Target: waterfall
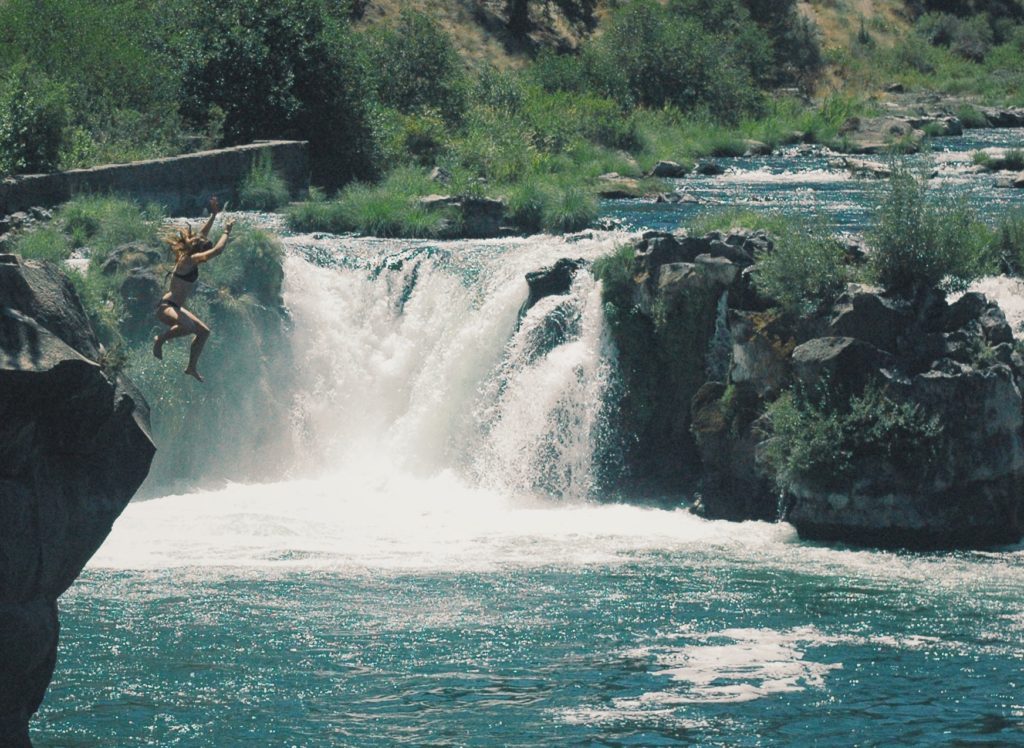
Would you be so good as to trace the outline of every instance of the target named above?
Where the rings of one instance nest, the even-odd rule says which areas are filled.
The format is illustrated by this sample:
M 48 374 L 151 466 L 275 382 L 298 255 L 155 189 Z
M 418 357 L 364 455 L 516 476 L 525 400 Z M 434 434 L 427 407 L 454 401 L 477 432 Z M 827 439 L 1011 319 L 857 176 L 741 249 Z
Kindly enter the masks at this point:
M 515 493 L 579 499 L 595 493 L 594 454 L 607 428 L 603 404 L 611 373 L 598 283 L 585 268 L 578 272 L 569 294 L 544 298 L 520 319 L 519 310 L 528 293 L 524 275 L 564 257 L 596 258 L 626 238 L 616 233 L 567 238 L 545 237 L 483 242 L 395 242 L 302 236 L 291 239 L 283 294 L 293 322 L 292 345 L 295 355 L 291 433 L 297 460 L 294 475 L 320 474 L 359 464 L 427 476 L 449 469 L 472 484 Z

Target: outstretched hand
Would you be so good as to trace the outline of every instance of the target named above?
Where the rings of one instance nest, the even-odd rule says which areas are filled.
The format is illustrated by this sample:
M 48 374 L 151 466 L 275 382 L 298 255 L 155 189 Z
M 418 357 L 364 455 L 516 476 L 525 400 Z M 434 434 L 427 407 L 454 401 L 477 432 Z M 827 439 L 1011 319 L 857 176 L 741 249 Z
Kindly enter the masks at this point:
M 220 211 L 220 207 L 217 196 L 213 195 L 210 199 L 208 207 L 211 215 L 217 215 Z

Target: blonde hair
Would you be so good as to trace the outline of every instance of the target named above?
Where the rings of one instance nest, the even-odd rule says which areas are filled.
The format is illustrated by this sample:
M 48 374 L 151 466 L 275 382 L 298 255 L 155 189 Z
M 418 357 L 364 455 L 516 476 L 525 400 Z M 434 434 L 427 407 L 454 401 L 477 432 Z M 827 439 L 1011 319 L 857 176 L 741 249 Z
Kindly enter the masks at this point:
M 180 229 L 174 234 L 168 236 L 164 240 L 169 246 L 174 255 L 175 262 L 191 255 L 200 247 L 204 239 L 201 234 L 193 233 L 189 224 L 186 224 L 184 230 Z

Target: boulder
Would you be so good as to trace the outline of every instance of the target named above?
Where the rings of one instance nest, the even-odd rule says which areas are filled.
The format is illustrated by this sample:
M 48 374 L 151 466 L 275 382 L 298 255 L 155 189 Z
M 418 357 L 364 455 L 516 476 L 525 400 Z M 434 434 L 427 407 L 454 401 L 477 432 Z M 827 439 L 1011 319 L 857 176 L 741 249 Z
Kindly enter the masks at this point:
M 947 308 L 942 323 L 943 332 L 952 332 L 964 329 L 975 324 L 987 343 L 993 345 L 1013 342 L 1012 329 L 999 305 L 992 302 L 983 294 L 976 292 L 969 292 L 964 294 L 954 303 Z
M 792 369 L 790 358 L 797 342 L 774 314 L 763 312 L 749 312 L 730 310 L 728 314 L 728 326 L 732 341 L 732 360 L 729 376 L 730 381 L 751 388 L 760 397 L 773 400 L 792 379 Z
M 900 335 L 912 321 L 912 316 L 906 306 L 895 300 L 881 295 L 878 291 L 867 286 L 851 285 L 832 307 L 827 329 L 830 336 L 857 338 L 885 351 L 894 352 Z
M 0 257 L 0 425 L 0 639 L 0 745 L 29 746 L 28 721 L 41 702 L 56 661 L 58 623 L 56 603 L 109 533 L 111 526 L 147 474 L 155 449 L 149 434 L 147 405 L 126 377 L 111 377 L 99 366 L 100 348 L 70 281 L 54 266 L 7 255 Z
M 820 386 L 851 393 L 860 391 L 869 382 L 876 378 L 882 369 L 893 366 L 895 360 L 892 355 L 862 340 L 848 337 L 819 337 L 795 347 L 792 356 L 792 366 L 797 379 L 810 390 Z
M 685 176 L 689 172 L 688 168 L 674 161 L 658 161 L 651 171 L 651 176 L 662 178 L 677 178 Z
M 694 170 L 696 174 L 704 176 L 717 176 L 725 173 L 725 169 L 721 165 L 714 161 L 707 160 L 698 163 Z
M 656 284 L 660 265 L 682 262 L 693 263 L 701 255 L 728 260 L 741 270 L 751 265 L 757 253 L 771 251 L 773 246 L 771 239 L 762 231 L 751 231 L 744 229 L 737 229 L 727 234 L 720 232 L 712 232 L 702 237 L 690 237 L 684 232 L 671 233 L 660 231 L 646 231 L 635 246 L 635 274 L 639 279 L 652 278 Z
M 435 166 L 429 174 L 429 179 L 434 182 L 445 185 L 450 184 L 452 177 L 451 172 L 443 167 Z
M 450 222 L 446 228 L 442 231 L 442 235 L 448 238 L 485 238 L 501 236 L 505 233 L 503 225 L 506 212 L 506 204 L 501 200 L 483 197 L 436 195 L 430 195 L 419 198 L 419 205 L 430 212 L 443 211 L 455 216 L 455 220 Z
M 904 151 L 918 150 L 925 136 L 924 132 L 913 127 L 908 119 L 900 117 L 882 117 L 869 118 L 852 117 L 839 128 L 840 142 L 836 144 L 842 151 L 850 153 L 869 154 L 883 153 L 897 147 Z
M 745 139 L 743 142 L 745 149 L 744 156 L 748 157 L 757 156 L 762 156 L 771 155 L 773 150 L 771 146 L 761 141 L 750 139 Z
M 586 261 L 582 259 L 561 258 L 553 265 L 526 274 L 526 279 L 529 291 L 527 299 L 519 311 L 521 317 L 541 299 L 548 296 L 568 294 L 577 271 L 586 265 Z
M 637 179 L 623 176 L 614 171 L 599 176 L 597 194 L 604 199 L 630 199 L 642 197 L 644 193 Z
M 141 243 L 130 243 L 117 247 L 111 251 L 100 267 L 102 273 L 106 275 L 114 275 L 120 273 L 125 273 L 133 269 L 154 267 L 169 259 L 167 255 L 154 247 Z
M 756 427 L 756 416 L 760 409 L 760 401 L 756 393 L 742 384 L 727 385 L 717 382 L 708 382 L 699 389 L 692 400 L 691 430 L 701 457 L 703 470 L 700 491 L 693 508 L 694 512 L 708 518 L 741 521 L 753 519 L 771 522 L 777 518 L 778 500 L 771 478 L 759 466 L 756 459 L 756 449 L 763 436 Z
M 978 109 L 987 119 L 990 127 L 997 128 L 1013 128 L 1024 127 L 1024 109 L 1018 108 L 1003 109 L 988 107 Z
M 1019 189 L 1024 188 L 1024 172 L 1008 175 L 1000 175 L 995 177 L 993 184 L 994 188 L 1007 189 Z
M 907 120 L 912 128 L 924 131 L 933 137 L 942 137 L 959 136 L 963 134 L 964 128 L 961 120 L 957 117 L 949 115 L 929 115 L 927 116 L 912 117 Z
M 886 165 L 863 159 L 859 159 L 847 157 L 843 157 L 829 161 L 829 167 L 836 169 L 845 169 L 854 177 L 874 179 L 887 179 L 891 176 L 892 170 Z

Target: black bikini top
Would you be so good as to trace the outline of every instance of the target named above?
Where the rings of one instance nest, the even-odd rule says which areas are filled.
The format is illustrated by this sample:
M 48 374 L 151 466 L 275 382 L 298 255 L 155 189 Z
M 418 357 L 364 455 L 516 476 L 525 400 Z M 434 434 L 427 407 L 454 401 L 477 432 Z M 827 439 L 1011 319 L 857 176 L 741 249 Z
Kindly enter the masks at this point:
M 183 275 L 176 272 L 174 273 L 175 277 L 179 278 L 189 283 L 194 283 L 198 280 L 199 272 L 198 265 L 194 265 L 191 271 Z

